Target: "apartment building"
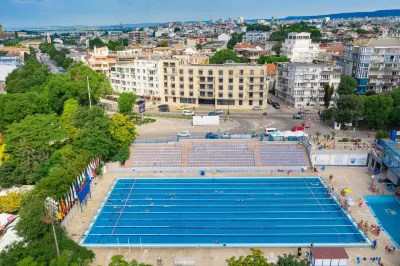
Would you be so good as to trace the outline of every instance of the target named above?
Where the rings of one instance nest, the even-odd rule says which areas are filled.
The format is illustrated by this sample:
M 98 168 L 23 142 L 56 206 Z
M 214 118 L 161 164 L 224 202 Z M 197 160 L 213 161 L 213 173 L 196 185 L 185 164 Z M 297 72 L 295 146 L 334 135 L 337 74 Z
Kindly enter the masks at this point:
M 147 32 L 143 31 L 132 31 L 134 32 L 129 32 L 128 35 L 129 45 L 136 44 L 138 44 L 145 45 L 147 40 Z
M 341 73 L 334 70 L 333 66 L 322 64 L 302 63 L 294 62 L 292 63 L 278 63 L 275 92 L 275 96 L 281 99 L 293 108 L 316 107 L 321 107 L 324 103 L 324 84 L 327 83 L 331 86 L 333 85 L 335 89 L 339 86 Z
M 255 31 L 248 31 L 250 32 L 246 32 L 246 33 L 243 37 L 243 39 L 244 41 L 253 42 L 251 43 L 263 40 L 267 40 L 269 37 L 268 33 L 267 32 Z
M 155 101 L 157 102 L 161 100 L 160 92 L 159 79 L 160 74 L 159 69 L 159 58 L 140 58 L 130 62 L 126 61 L 120 62 L 112 67 L 110 80 L 113 90 L 119 93 L 124 92 L 131 92 L 136 94 L 139 99 L 144 99 L 150 101 Z
M 105 74 L 109 76 L 111 71 L 111 67 L 115 65 L 117 62 L 117 55 L 113 53 L 110 53 L 107 47 L 103 47 L 99 48 L 95 47 L 93 53 L 88 54 L 87 59 L 87 63 L 89 67 L 90 67 L 94 70 Z
M 175 106 L 186 104 L 196 107 L 200 105 L 218 108 L 249 109 L 257 105 L 266 106 L 268 91 L 265 66 L 259 65 L 228 63 L 220 65 L 208 64 L 210 65 L 186 64 L 181 64 L 181 60 L 177 59 L 162 59 L 160 63 L 161 73 L 160 80 L 161 86 L 162 102 Z
M 286 56 L 290 58 L 292 62 L 303 62 L 310 63 L 318 56 L 319 50 L 319 44 L 315 43 L 312 43 L 311 37 L 311 33 L 306 32 L 298 33 L 293 32 L 288 34 L 288 37 L 283 44 L 282 42 L 281 56 Z
M 360 94 L 364 94 L 368 91 L 374 91 L 378 93 L 391 91 L 400 86 L 400 39 L 390 38 L 378 39 L 360 40 L 352 44 L 347 44 L 346 49 L 344 73 L 355 78 L 357 81 L 357 88 L 356 93 Z

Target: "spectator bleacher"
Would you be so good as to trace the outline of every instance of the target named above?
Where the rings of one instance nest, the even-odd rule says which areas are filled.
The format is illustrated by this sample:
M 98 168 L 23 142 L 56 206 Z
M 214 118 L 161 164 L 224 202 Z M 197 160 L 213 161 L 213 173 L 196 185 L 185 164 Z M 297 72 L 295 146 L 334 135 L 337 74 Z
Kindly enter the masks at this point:
M 248 146 L 246 142 L 242 143 L 193 143 L 193 149 L 188 154 L 188 167 L 255 167 L 254 152 L 248 150 Z
M 261 166 L 297 166 L 302 167 L 308 165 L 305 155 L 304 148 L 300 147 L 296 145 L 260 145 L 259 148 Z
M 132 166 L 135 167 L 182 167 L 182 146 L 155 145 L 150 145 L 142 146 L 134 145 L 132 155 Z

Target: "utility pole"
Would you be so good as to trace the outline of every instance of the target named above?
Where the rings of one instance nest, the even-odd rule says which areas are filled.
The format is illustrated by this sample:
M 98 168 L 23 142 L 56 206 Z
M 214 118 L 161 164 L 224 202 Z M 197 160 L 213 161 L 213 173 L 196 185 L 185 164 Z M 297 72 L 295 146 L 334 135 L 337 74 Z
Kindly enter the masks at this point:
M 91 109 L 92 107 L 91 99 L 90 88 L 89 82 L 89 78 L 87 75 L 87 81 L 88 91 L 89 105 Z
M 48 215 L 45 215 L 47 216 L 41 218 L 42 221 L 49 224 L 50 223 L 52 224 L 52 228 L 54 236 L 55 244 L 58 258 L 60 256 L 60 252 L 57 239 L 55 227 L 54 222 L 55 219 L 57 219 L 56 216 L 56 211 L 58 207 L 58 205 L 56 201 L 49 197 L 48 196 L 45 200 L 45 207 L 47 211 Z

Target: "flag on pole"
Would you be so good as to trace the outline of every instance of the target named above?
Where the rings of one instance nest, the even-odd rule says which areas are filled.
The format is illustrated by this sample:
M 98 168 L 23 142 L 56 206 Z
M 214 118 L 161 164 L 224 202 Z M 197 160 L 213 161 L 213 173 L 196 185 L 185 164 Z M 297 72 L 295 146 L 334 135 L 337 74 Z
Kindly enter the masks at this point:
M 61 220 L 63 217 L 61 210 L 61 206 L 59 203 L 58 206 L 56 214 L 57 218 Z
M 61 199 L 61 203 L 62 211 L 63 215 L 65 216 L 67 212 L 66 209 L 64 199 Z
M 78 177 L 75 182 L 75 191 L 78 192 L 79 192 L 79 177 Z
M 64 193 L 65 202 L 65 206 L 67 211 L 67 213 L 70 207 L 69 204 L 70 206 L 69 200 L 67 192 L 65 195 Z

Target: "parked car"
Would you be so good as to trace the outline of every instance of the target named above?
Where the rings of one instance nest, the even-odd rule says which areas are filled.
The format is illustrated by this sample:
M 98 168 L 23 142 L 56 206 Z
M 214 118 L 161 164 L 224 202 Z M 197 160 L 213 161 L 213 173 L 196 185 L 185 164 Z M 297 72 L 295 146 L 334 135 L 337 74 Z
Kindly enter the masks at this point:
M 304 128 L 300 126 L 294 126 L 291 131 L 293 132 L 300 131 L 304 131 Z
M 302 115 L 298 114 L 294 114 L 293 117 L 293 119 L 302 119 Z
M 158 111 L 163 112 L 168 112 L 171 110 L 167 107 L 162 107 L 158 109 L 160 110 Z
M 267 101 L 268 104 L 272 104 L 273 102 L 273 100 L 268 98 Z
M 190 107 L 186 105 L 182 105 L 178 107 L 178 110 L 188 110 L 189 108 Z
M 220 109 L 222 110 L 215 110 L 214 113 L 216 113 L 218 115 L 225 114 L 224 110 Z
M 273 105 L 272 106 L 276 109 L 280 109 L 280 104 L 276 102 L 275 102 L 271 104 Z
M 190 137 L 190 132 L 188 131 L 182 131 L 178 133 L 178 136 L 181 137 Z
M 211 132 L 210 132 L 206 134 L 205 137 L 207 139 L 218 139 L 218 135 Z
M 158 109 L 165 108 L 169 109 L 169 105 L 167 104 L 163 104 L 161 105 L 160 106 L 159 104 Z
M 208 115 L 209 116 L 219 116 L 214 110 L 213 112 L 209 112 Z
M 302 126 L 305 128 L 310 128 L 310 123 L 309 123 L 305 121 L 303 123 L 302 121 Z
M 268 135 L 273 133 L 277 131 L 277 129 L 275 128 L 266 128 L 264 134 L 265 136 L 269 136 Z
M 258 136 L 258 134 L 256 132 L 252 131 L 246 131 L 245 134 L 247 135 L 251 135 L 252 138 L 254 138 Z
M 193 112 L 189 110 L 183 110 L 182 115 L 187 116 L 194 116 L 195 115 L 194 112 Z
M 256 105 L 258 106 L 255 106 L 251 109 L 254 111 L 261 111 L 263 109 L 262 106 Z
M 226 132 L 220 137 L 223 139 L 230 139 L 231 138 L 231 134 L 227 132 Z

